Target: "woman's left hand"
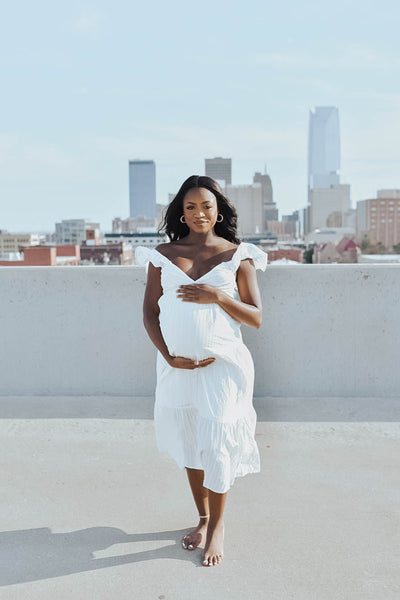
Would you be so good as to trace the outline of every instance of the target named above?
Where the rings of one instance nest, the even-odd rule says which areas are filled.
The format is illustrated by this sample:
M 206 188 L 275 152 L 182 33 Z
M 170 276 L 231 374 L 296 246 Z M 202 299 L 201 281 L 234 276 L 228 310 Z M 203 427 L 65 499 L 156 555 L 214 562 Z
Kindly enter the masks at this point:
M 181 285 L 177 290 L 177 297 L 181 298 L 183 302 L 184 301 L 207 304 L 208 303 L 217 303 L 218 297 L 219 289 L 209 285 L 205 284 L 197 284 L 193 283 L 195 284 Z

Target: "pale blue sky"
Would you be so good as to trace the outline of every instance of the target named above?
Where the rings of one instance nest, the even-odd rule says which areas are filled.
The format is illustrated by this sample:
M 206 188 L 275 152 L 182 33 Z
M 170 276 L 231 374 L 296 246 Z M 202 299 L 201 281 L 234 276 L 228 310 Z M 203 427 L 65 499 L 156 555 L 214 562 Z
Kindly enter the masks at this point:
M 249 184 L 255 171 L 269 170 L 280 217 L 306 205 L 308 112 L 312 106 L 338 106 L 341 130 L 342 182 L 352 184 L 352 202 L 374 196 L 377 189 L 400 187 L 400 66 L 399 39 L 400 5 L 395 1 L 340 0 L 336 2 L 287 0 L 242 2 L 210 0 L 196 3 L 178 0 L 163 2 L 108 1 L 59 3 L 39 0 L 33 3 L 25 1 L 5 4 L 0 25 L 1 102 L 0 159 L 0 230 L 53 230 L 55 222 L 67 217 L 99 220 L 103 230 L 110 230 L 113 216 L 128 217 L 128 159 L 155 159 L 157 172 L 157 201 L 168 202 L 168 192 L 175 192 L 187 176 L 204 173 L 204 157 L 232 157 L 233 184 Z

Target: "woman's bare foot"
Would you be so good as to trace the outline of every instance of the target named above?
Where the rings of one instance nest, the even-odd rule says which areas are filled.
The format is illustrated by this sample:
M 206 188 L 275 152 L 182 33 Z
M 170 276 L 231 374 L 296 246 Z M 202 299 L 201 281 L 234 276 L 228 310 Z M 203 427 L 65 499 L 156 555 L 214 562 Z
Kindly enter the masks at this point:
M 199 546 L 206 538 L 208 524 L 209 518 L 205 517 L 200 518 L 198 526 L 193 530 L 187 534 L 182 538 L 182 544 L 183 548 L 189 550 L 193 550 Z
M 223 557 L 224 526 L 223 522 L 221 521 L 213 525 L 209 524 L 207 532 L 206 542 L 203 557 L 203 566 L 213 566 L 219 564 Z

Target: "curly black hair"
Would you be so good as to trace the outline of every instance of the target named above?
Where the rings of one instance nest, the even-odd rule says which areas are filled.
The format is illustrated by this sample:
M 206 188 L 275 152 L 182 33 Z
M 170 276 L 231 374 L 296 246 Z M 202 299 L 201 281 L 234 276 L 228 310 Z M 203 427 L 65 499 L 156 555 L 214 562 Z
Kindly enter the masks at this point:
M 187 192 L 193 188 L 206 188 L 216 196 L 218 211 L 224 217 L 222 222 L 216 222 L 214 228 L 215 233 L 233 243 L 239 244 L 241 240 L 237 236 L 237 214 L 236 210 L 227 197 L 223 195 L 222 190 L 217 181 L 207 176 L 192 175 L 184 181 L 175 197 L 168 206 L 158 230 L 159 233 L 165 231 L 171 242 L 181 239 L 188 235 L 190 230 L 186 223 L 181 223 L 180 218 L 183 213 L 183 200 Z

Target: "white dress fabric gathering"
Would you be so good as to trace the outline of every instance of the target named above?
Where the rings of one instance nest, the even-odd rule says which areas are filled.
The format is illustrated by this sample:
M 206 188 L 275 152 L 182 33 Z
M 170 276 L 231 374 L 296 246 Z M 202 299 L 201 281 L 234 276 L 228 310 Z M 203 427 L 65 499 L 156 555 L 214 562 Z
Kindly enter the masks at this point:
M 260 456 L 255 438 L 256 414 L 253 404 L 254 364 L 250 351 L 242 340 L 241 324 L 215 303 L 206 304 L 184 301 L 175 294 L 180 285 L 202 283 L 217 287 L 230 296 L 240 300 L 236 280 L 236 273 L 242 259 L 252 258 L 256 268 L 265 271 L 268 263 L 266 253 L 252 243 L 240 242 L 231 260 L 220 263 L 195 281 L 156 249 L 139 246 L 135 249 L 135 264 L 147 267 L 149 261 L 156 267 L 161 267 L 161 282 L 163 293 L 158 301 L 160 329 L 170 354 L 199 360 L 215 356 L 215 361 L 207 366 L 190 370 L 171 367 L 157 350 L 154 420 L 157 446 L 159 451 L 169 453 L 182 470 L 186 467 L 204 470 L 204 487 L 219 493 L 225 493 L 232 485 L 236 477 L 260 471 Z

